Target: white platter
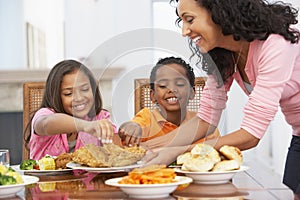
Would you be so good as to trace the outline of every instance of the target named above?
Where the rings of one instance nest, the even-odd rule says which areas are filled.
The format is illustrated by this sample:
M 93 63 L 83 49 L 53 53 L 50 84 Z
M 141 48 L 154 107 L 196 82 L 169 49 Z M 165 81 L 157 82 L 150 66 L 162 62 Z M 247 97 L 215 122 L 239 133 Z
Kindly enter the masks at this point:
M 129 171 L 134 168 L 142 167 L 144 165 L 140 164 L 137 164 L 125 166 L 117 167 L 104 167 L 96 168 L 85 166 L 82 165 L 74 162 L 68 162 L 66 166 L 73 169 L 86 170 L 84 171 L 98 172 L 107 173 L 116 172 Z
M 159 198 L 164 198 L 169 196 L 177 187 L 177 186 L 190 183 L 193 181 L 191 178 L 183 176 L 176 176 L 175 179 L 177 182 L 162 184 L 121 184 L 117 183 L 124 177 L 110 179 L 105 181 L 105 184 L 112 186 L 119 187 L 123 192 L 127 194 L 132 198 L 148 199 Z
M 37 169 L 29 170 L 24 170 L 20 169 L 20 165 L 15 165 L 10 167 L 14 168 L 13 169 L 19 172 L 22 172 L 27 174 L 40 175 L 58 175 L 62 174 L 69 173 L 74 170 L 72 169 L 68 169 L 52 170 L 35 170 Z
M 198 172 L 184 171 L 180 169 L 176 168 L 175 169 L 176 172 L 185 174 L 188 177 L 192 178 L 194 183 L 201 184 L 221 184 L 229 182 L 234 176 L 236 173 L 244 171 L 248 169 L 250 167 L 245 166 L 241 166 L 240 169 L 236 170 L 229 171 L 225 171 L 207 172 Z
M 4 198 L 13 197 L 19 192 L 27 185 L 37 183 L 39 180 L 39 178 L 34 176 L 22 175 L 22 178 L 24 182 L 20 184 L 8 185 L 4 185 L 0 186 L 0 198 Z

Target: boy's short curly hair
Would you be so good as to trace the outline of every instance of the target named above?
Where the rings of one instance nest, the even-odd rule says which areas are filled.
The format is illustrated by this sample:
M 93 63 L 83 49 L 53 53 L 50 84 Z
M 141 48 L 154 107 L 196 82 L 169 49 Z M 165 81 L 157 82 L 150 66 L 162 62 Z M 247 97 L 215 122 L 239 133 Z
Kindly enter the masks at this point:
M 170 56 L 172 57 L 161 58 L 152 69 L 151 71 L 150 78 L 150 88 L 154 90 L 154 83 L 156 79 L 157 70 L 161 67 L 165 65 L 172 64 L 177 64 L 183 67 L 184 68 L 186 73 L 185 73 L 189 81 L 191 87 L 194 88 L 195 76 L 193 69 L 190 65 L 181 58 Z

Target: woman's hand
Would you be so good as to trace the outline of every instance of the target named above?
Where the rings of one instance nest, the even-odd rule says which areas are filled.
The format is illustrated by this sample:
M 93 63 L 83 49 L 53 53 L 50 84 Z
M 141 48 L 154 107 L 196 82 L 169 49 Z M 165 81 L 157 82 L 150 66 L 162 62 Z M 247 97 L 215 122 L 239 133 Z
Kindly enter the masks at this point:
M 124 146 L 137 145 L 140 143 L 140 139 L 142 136 L 142 129 L 139 124 L 138 124 L 134 122 L 124 122 L 120 127 L 118 132 L 119 136 L 121 139 L 122 143 Z
M 93 135 L 99 139 L 103 143 L 111 143 L 114 134 L 114 130 L 113 126 L 110 121 L 106 119 L 101 119 L 103 120 L 93 121 L 85 121 L 83 125 L 80 125 L 83 127 L 83 131 L 92 135 Z
M 159 149 L 153 150 L 148 150 L 142 160 L 142 162 L 146 164 L 147 165 L 157 164 L 161 164 L 168 165 L 175 161 L 179 155 L 183 153 L 187 150 L 189 146 L 181 146 L 179 147 L 167 147 Z

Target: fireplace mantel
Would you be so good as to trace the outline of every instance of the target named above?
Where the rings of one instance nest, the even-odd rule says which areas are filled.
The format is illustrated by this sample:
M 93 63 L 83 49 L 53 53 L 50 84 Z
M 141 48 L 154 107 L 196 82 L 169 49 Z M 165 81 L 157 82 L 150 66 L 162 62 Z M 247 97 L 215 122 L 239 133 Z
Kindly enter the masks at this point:
M 0 70 L 0 83 L 17 83 L 21 82 L 21 83 L 29 81 L 45 81 L 49 73 L 50 69 L 41 69 L 39 70 Z M 111 80 L 119 74 L 124 68 L 118 67 L 112 67 L 105 69 L 99 68 L 91 69 L 96 78 L 100 77 L 99 79 L 100 81 L 105 80 Z
M 49 69 L 43 69 L 39 70 L 0 70 L 0 112 L 22 112 L 23 108 L 23 83 L 29 81 L 45 81 L 49 73 Z M 106 107 L 109 111 L 111 107 L 111 98 L 112 84 L 112 80 L 119 75 L 124 68 L 118 67 L 110 67 L 112 68 L 103 69 L 99 68 L 91 69 L 96 79 L 99 81 L 102 95 L 106 97 L 103 99 L 105 108 Z

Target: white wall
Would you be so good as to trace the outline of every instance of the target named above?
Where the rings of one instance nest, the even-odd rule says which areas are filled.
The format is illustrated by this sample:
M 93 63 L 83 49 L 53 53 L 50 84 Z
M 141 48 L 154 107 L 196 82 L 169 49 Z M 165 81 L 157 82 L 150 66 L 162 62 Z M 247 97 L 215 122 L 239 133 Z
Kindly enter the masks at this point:
M 0 60 L 0 69 L 22 69 L 26 68 L 26 55 L 25 24 L 23 23 L 24 19 L 23 4 L 23 0 L 0 0 Z
M 40 53 L 44 54 L 39 56 L 45 58 L 44 62 L 39 60 L 35 57 L 36 68 L 50 68 L 59 61 L 64 58 L 64 15 L 64 1 L 58 0 L 24 0 L 24 24 L 29 23 L 35 28 L 44 34 L 45 38 L 45 45 Z

